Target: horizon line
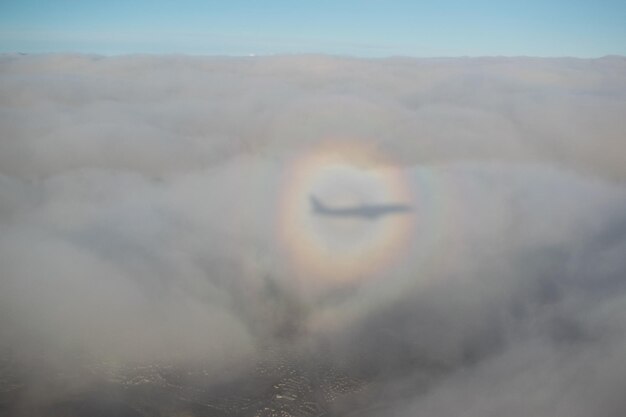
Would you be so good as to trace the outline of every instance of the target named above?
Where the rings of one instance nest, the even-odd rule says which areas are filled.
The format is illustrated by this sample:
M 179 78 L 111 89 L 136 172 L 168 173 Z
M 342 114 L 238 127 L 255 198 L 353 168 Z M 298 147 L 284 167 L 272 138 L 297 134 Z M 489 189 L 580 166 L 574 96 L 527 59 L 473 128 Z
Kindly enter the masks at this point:
M 324 57 L 348 59 L 365 60 L 408 59 L 520 59 L 566 59 L 589 60 L 614 59 L 626 59 L 626 55 L 618 54 L 609 54 L 594 56 L 554 55 L 555 56 L 538 55 L 422 55 L 397 54 L 380 56 L 372 56 L 318 52 L 291 52 L 269 53 L 227 54 L 194 53 L 186 52 L 134 52 L 106 53 L 100 52 L 66 51 L 61 50 L 57 51 L 35 52 L 11 51 L 0 51 L 0 57 L 15 55 L 24 56 L 50 56 L 54 55 L 77 56 L 84 56 L 109 58 L 143 56 L 156 57 L 179 57 L 202 58 L 265 58 L 288 57 Z

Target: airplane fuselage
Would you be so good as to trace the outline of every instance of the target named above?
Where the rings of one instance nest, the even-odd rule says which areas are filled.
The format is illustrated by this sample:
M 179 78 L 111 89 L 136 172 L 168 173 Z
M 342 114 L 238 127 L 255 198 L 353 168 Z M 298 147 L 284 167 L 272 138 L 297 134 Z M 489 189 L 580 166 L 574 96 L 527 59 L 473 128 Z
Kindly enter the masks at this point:
M 371 205 L 367 204 L 354 207 L 328 207 L 311 195 L 311 203 L 313 212 L 320 215 L 338 217 L 359 217 L 369 219 L 375 219 L 386 215 L 404 213 L 411 210 L 410 206 L 402 204 L 383 204 Z

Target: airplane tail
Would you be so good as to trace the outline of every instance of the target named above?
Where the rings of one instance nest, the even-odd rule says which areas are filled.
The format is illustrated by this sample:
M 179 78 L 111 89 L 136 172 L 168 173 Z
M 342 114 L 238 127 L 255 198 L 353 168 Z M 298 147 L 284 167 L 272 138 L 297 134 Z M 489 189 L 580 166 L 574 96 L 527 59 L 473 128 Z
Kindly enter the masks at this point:
M 315 196 L 311 195 L 310 196 L 310 201 L 314 211 L 318 212 L 322 212 L 326 210 L 326 208 Z

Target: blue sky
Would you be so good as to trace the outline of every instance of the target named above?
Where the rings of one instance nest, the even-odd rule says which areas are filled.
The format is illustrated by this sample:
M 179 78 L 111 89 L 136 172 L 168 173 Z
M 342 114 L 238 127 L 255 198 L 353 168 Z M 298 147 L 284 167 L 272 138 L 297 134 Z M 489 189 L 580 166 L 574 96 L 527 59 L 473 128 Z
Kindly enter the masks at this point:
M 0 0 L 0 52 L 79 52 L 105 54 L 150 53 L 220 54 L 235 55 L 289 53 L 324 53 L 361 56 L 407 55 L 412 56 L 461 56 L 508 55 L 595 57 L 612 54 L 626 55 L 626 0 L 581 1 L 577 0 L 471 1 L 318 0 L 314 1 L 282 0 L 227 0 L 223 1 L 117 0 L 102 1 L 82 0 Z

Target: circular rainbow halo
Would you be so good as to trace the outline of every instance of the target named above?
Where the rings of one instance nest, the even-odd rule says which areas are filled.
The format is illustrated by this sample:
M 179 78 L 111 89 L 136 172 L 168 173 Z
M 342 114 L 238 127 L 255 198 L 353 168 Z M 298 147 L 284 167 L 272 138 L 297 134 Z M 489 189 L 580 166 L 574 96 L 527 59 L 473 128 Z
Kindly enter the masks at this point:
M 404 252 L 409 243 L 416 214 L 409 181 L 402 169 L 371 146 L 358 141 L 337 141 L 323 144 L 307 151 L 295 158 L 286 170 L 276 218 L 278 235 L 282 251 L 287 254 L 289 266 L 297 275 L 311 277 L 323 284 L 343 284 L 370 277 L 388 266 Z M 399 204 L 410 206 L 410 211 L 374 217 L 359 215 L 359 210 L 365 207 L 383 207 Z M 319 211 L 319 204 L 325 208 Z

